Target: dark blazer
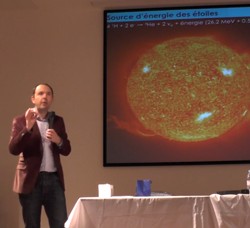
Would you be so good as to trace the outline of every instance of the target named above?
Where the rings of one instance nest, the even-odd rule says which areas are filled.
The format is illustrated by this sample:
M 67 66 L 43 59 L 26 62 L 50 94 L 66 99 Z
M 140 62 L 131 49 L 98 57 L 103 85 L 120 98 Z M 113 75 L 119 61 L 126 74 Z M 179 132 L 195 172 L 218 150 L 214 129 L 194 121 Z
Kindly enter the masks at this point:
M 23 115 L 14 118 L 12 124 L 11 136 L 9 144 L 9 150 L 11 154 L 15 155 L 19 155 L 19 158 L 16 170 L 13 187 L 13 191 L 17 193 L 21 193 L 26 194 L 30 193 L 33 189 L 36 183 L 37 178 L 39 173 L 43 155 L 42 140 L 39 129 L 37 123 L 35 123 L 31 131 L 27 131 L 26 127 L 26 123 L 25 116 Z M 70 142 L 67 135 L 63 118 L 59 116 L 55 115 L 53 122 L 53 128 L 62 139 L 63 143 L 61 147 L 59 147 L 54 143 L 52 143 L 52 150 L 56 168 L 63 188 L 65 190 L 63 171 L 60 159 L 60 155 L 66 156 L 70 154 L 71 150 Z

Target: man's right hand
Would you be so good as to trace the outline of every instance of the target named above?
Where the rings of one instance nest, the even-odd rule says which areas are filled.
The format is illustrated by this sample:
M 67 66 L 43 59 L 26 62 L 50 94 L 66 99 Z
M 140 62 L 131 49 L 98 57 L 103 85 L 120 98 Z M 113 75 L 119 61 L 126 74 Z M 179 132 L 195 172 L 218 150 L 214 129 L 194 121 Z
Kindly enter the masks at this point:
M 36 110 L 34 109 L 36 108 L 30 108 L 26 111 L 25 115 L 26 121 L 26 127 L 29 132 L 31 130 L 33 126 L 36 121 L 38 114 Z

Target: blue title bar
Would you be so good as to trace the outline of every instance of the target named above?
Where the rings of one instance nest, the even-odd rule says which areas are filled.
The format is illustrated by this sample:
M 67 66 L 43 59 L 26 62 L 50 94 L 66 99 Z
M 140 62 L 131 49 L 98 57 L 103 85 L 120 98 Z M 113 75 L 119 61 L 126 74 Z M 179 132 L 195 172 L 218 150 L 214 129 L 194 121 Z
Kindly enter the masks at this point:
M 221 8 L 191 9 L 169 10 L 155 10 L 126 12 L 107 12 L 107 23 L 120 22 L 128 22 L 155 21 L 168 20 L 191 19 L 195 19 L 218 18 L 225 18 L 246 17 L 250 17 L 250 6 L 244 6 L 240 7 L 229 7 Z

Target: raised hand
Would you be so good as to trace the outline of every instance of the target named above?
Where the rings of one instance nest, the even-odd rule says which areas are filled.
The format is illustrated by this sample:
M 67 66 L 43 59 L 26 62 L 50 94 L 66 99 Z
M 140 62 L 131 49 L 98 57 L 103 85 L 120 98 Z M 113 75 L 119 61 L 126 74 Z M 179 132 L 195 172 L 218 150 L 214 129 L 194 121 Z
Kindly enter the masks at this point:
M 36 121 L 38 114 L 36 110 L 37 109 L 31 108 L 27 109 L 27 110 L 25 114 L 26 122 L 26 127 L 29 132 L 31 130 L 33 126 Z

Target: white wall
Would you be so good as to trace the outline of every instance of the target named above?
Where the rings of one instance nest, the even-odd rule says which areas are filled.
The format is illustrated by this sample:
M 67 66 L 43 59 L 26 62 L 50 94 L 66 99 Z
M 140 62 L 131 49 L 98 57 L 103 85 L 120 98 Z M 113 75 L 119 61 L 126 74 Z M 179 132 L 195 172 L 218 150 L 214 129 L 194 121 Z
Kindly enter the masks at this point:
M 11 192 L 13 179 L 17 158 L 8 153 L 8 143 L 12 118 L 16 115 L 24 112 L 30 105 L 30 96 L 33 85 L 39 82 L 49 82 L 55 89 L 55 99 L 53 108 L 56 112 L 64 117 L 69 136 L 72 144 L 72 154 L 68 157 L 62 159 L 64 167 L 68 208 L 69 213 L 79 196 L 97 196 L 97 184 L 107 182 L 115 185 L 115 195 L 133 195 L 135 191 L 135 183 L 137 179 L 144 178 L 153 179 L 152 190 L 164 190 L 177 195 L 198 194 L 209 194 L 219 190 L 244 188 L 246 173 L 250 165 L 178 166 L 146 167 L 120 167 L 106 168 L 102 167 L 102 85 L 103 81 L 102 60 L 103 37 L 102 26 L 102 8 L 98 6 L 93 7 L 85 2 L 75 0 L 71 6 L 50 4 L 46 0 L 44 4 L 26 0 L 23 4 L 18 3 L 13 5 L 6 0 L 0 4 L 0 75 L 1 119 L 0 128 L 1 140 L 0 149 L 2 156 L 0 162 L 0 227 L 23 227 L 17 195 Z M 45 216 L 43 216 L 42 228 L 48 227 Z

